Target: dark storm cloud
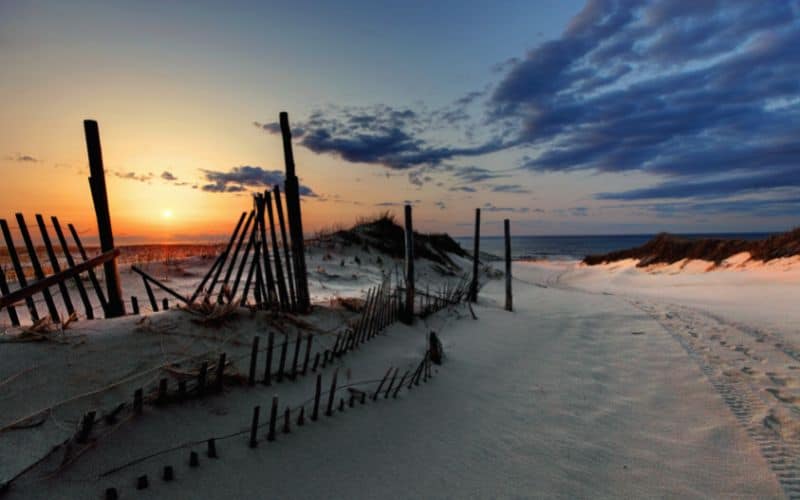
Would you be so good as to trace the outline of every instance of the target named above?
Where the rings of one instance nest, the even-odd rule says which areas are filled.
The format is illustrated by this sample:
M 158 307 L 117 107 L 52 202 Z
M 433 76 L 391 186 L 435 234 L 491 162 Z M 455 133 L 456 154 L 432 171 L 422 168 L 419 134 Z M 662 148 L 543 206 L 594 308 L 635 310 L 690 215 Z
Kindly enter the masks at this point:
M 275 185 L 282 185 L 284 181 L 284 173 L 278 170 L 266 170 L 258 166 L 238 166 L 226 171 L 202 170 L 208 184 L 202 186 L 202 190 L 209 192 L 223 193 L 228 192 L 241 192 L 249 188 L 268 189 Z M 315 193 L 308 187 L 301 184 L 299 191 L 301 196 L 316 197 Z

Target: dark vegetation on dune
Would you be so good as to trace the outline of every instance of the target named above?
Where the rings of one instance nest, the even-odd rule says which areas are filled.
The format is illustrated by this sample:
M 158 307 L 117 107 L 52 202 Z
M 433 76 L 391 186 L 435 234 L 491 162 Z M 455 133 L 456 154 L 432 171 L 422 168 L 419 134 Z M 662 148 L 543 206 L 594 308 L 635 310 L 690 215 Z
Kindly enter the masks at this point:
M 800 227 L 789 232 L 775 235 L 759 240 L 748 240 L 680 237 L 666 233 L 661 233 L 645 244 L 636 248 L 612 252 L 607 254 L 586 256 L 583 262 L 589 265 L 594 265 L 628 259 L 639 259 L 638 267 L 644 267 L 653 264 L 670 264 L 685 259 L 701 259 L 719 264 L 726 259 L 741 252 L 749 252 L 753 260 L 767 261 L 779 258 L 800 255 Z
M 330 236 L 342 240 L 347 244 L 360 245 L 366 247 L 371 247 L 380 252 L 395 258 L 403 258 L 405 254 L 405 239 L 403 227 L 397 224 L 392 214 L 385 213 L 373 218 L 360 221 L 351 229 L 337 231 Z M 467 258 L 468 253 L 454 240 L 448 234 L 424 234 L 414 231 L 414 245 L 415 259 L 427 259 L 444 266 L 456 267 L 447 253 Z

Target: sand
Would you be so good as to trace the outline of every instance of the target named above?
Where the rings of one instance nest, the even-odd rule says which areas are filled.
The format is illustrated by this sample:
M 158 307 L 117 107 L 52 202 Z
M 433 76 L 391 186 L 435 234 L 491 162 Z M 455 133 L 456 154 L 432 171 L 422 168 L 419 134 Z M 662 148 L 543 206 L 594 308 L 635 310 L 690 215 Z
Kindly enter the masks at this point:
M 92 448 L 54 476 L 61 455 L 24 474 L 9 491 L 8 498 L 101 498 L 106 487 L 117 487 L 121 498 L 245 498 L 260 496 L 290 498 L 780 498 L 800 492 L 793 399 L 796 376 L 790 316 L 773 319 L 783 330 L 762 327 L 756 306 L 737 304 L 769 289 L 770 278 L 740 270 L 729 272 L 755 289 L 732 285 L 714 273 L 653 274 L 626 266 L 583 268 L 574 263 L 515 264 L 515 312 L 502 311 L 503 280 L 487 281 L 475 308 L 476 321 L 464 306 L 452 307 L 408 326 L 395 324 L 380 336 L 322 371 L 326 384 L 336 368 L 340 377 L 373 390 L 389 366 L 411 369 L 424 353 L 427 333 L 433 329 L 445 344 L 446 360 L 430 381 L 392 398 L 348 408 L 265 443 L 251 450 L 245 434 L 218 441 L 219 459 L 205 458 L 203 439 L 247 430 L 253 405 L 262 405 L 262 420 L 274 394 L 283 405 L 303 405 L 313 393 L 313 377 L 266 387 L 228 387 L 223 395 L 161 408 L 147 406 L 142 417 L 131 419 L 96 440 Z M 0 382 L 28 367 L 35 368 L 0 388 L 4 422 L 27 411 L 158 366 L 182 356 L 229 351 L 232 358 L 248 351 L 250 339 L 275 327 L 265 316 L 244 314 L 221 330 L 193 325 L 181 310 L 151 314 L 143 331 L 138 318 L 78 323 L 69 334 L 84 341 L 65 344 L 4 344 L 0 356 Z M 82 404 L 68 405 L 40 427 L 0 433 L 0 471 L 5 475 L 27 463 L 74 429 L 78 417 L 90 404 L 104 405 L 130 394 L 137 381 Z M 320 307 L 308 320 L 330 334 L 350 316 L 340 310 Z M 340 281 L 320 284 L 339 295 L 358 295 L 381 274 L 376 266 L 350 288 Z M 174 465 L 176 480 L 167 484 L 158 478 L 163 465 Z M 99 474 L 153 453 L 161 454 L 103 477 Z M 192 470 L 186 463 L 190 449 L 201 452 L 201 467 Z M 136 492 L 136 478 L 148 473 L 150 488 Z M 788 279 L 783 293 L 796 295 L 797 284 Z M 769 295 L 760 304 L 769 309 Z M 436 277 L 422 266 L 430 281 Z

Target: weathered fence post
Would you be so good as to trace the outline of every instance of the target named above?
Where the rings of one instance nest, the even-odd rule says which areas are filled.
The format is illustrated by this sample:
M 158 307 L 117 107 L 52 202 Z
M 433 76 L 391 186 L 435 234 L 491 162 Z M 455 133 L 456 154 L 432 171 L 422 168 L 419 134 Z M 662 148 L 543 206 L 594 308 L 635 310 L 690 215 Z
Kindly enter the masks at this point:
M 414 308 L 414 295 L 415 291 L 414 274 L 414 245 L 412 215 L 412 207 L 408 203 L 405 207 L 405 275 L 406 296 L 405 305 L 405 322 L 410 324 L 413 320 Z
M 135 296 L 131 296 L 131 305 L 133 312 L 134 315 L 139 315 L 140 313 L 138 301 L 138 298 Z
M 299 188 L 299 182 L 296 174 L 291 139 L 291 131 L 287 112 L 280 112 L 279 119 L 282 135 L 286 169 L 284 187 L 286 201 L 287 215 L 292 243 L 292 255 L 294 263 L 294 277 L 296 282 L 297 306 L 301 312 L 308 311 L 310 304 L 305 259 Z
M 248 385 L 253 387 L 255 384 L 257 361 L 258 353 L 260 337 L 257 336 L 253 338 L 249 368 Z
M 278 407 L 278 396 L 273 396 L 270 416 L 269 429 L 267 437 L 267 440 L 271 442 L 275 440 L 276 436 L 277 411 Z
M 322 375 L 318 374 L 316 382 L 316 387 L 315 392 L 314 403 L 311 418 L 312 421 L 316 421 L 318 419 L 319 407 L 321 392 L 321 387 Z
M 477 302 L 479 279 L 479 253 L 480 231 L 480 215 L 481 213 L 480 208 L 476 208 L 475 213 L 475 227 L 474 238 L 473 261 L 473 275 L 470 290 L 470 295 L 469 300 L 472 302 Z
M 325 415 L 329 417 L 332 416 L 333 406 L 336 389 L 338 369 L 334 371 L 329 394 L 327 409 Z
M 257 431 L 258 427 L 260 410 L 260 406 L 254 406 L 253 413 L 251 422 L 250 437 L 249 444 L 250 448 L 254 448 L 258 446 Z
M 505 309 L 508 311 L 513 311 L 512 290 L 512 276 L 511 253 L 510 230 L 510 223 L 509 219 L 505 219 L 504 222 L 505 246 L 505 262 L 506 284 L 506 296 Z
M 88 154 L 90 171 L 89 183 L 95 209 L 101 248 L 102 253 L 114 250 L 114 240 L 112 230 L 101 147 L 97 122 L 93 120 L 84 120 L 84 128 Z M 104 269 L 108 295 L 107 309 L 104 314 L 110 318 L 123 316 L 125 312 L 120 279 L 116 258 L 104 263 Z

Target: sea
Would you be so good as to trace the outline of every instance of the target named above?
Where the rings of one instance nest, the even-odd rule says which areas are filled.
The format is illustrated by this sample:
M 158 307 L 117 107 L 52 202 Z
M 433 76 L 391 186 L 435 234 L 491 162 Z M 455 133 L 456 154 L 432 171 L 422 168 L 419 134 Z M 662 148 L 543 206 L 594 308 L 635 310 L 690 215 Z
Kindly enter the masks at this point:
M 605 254 L 614 251 L 623 250 L 641 246 L 654 237 L 654 234 L 643 234 L 639 235 L 583 235 L 561 236 L 511 236 L 511 252 L 513 260 L 538 260 L 542 259 L 551 260 L 580 260 L 589 255 Z M 701 239 L 706 238 L 756 240 L 765 238 L 775 233 L 716 233 L 698 234 L 678 234 L 685 238 Z M 500 236 L 482 236 L 480 240 L 480 251 L 500 257 L 504 257 L 504 238 Z M 455 240 L 468 251 L 472 253 L 474 237 L 456 237 Z

